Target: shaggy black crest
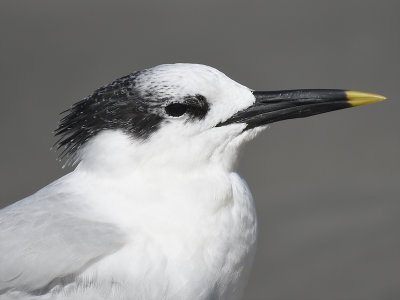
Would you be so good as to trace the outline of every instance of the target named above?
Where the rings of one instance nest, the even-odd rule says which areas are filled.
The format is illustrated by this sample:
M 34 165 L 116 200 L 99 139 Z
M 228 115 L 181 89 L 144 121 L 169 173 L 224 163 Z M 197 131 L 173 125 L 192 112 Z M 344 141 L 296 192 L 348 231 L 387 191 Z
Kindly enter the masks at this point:
M 139 137 L 145 138 L 153 132 L 157 130 L 163 118 L 152 109 L 157 103 L 141 96 L 135 88 L 135 79 L 141 72 L 136 72 L 120 78 L 109 84 L 96 90 L 93 94 L 76 103 L 68 110 L 63 113 L 69 113 L 60 122 L 58 127 L 55 131 L 55 135 L 61 137 L 56 144 L 57 149 L 65 148 L 59 157 L 71 156 L 89 139 L 104 129 L 122 129 Z
M 60 137 L 56 144 L 57 150 L 64 148 L 60 155 L 60 158 L 68 157 L 72 160 L 77 151 L 81 148 L 84 143 L 101 131 L 107 129 L 121 129 L 138 138 L 146 138 L 158 129 L 161 123 L 165 118 L 161 112 L 162 110 L 167 115 L 176 117 L 186 113 L 190 116 L 190 119 L 203 119 L 209 110 L 209 105 L 205 97 L 201 95 L 187 96 L 177 102 L 172 102 L 171 97 L 162 97 L 153 95 L 151 92 L 140 92 L 135 87 L 137 77 L 144 71 L 139 71 L 120 78 L 105 86 L 100 88 L 84 99 L 76 103 L 69 109 L 62 113 L 68 113 L 60 122 L 58 127 L 55 131 L 55 135 Z M 159 108 L 164 104 L 168 105 L 163 109 Z

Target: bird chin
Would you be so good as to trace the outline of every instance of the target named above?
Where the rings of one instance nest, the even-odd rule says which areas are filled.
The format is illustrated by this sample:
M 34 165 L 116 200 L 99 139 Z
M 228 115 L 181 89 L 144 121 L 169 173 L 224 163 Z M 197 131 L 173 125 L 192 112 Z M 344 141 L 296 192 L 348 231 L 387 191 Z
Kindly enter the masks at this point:
M 214 159 L 218 160 L 221 164 L 221 162 L 226 170 L 233 171 L 236 167 L 237 163 L 237 159 L 241 150 L 243 145 L 255 138 L 258 134 L 270 126 L 264 125 L 262 126 L 246 130 L 239 131 L 235 137 L 231 139 L 226 143 L 221 145 L 214 154 Z M 245 125 L 242 126 L 245 128 Z
M 244 138 L 243 142 L 247 142 L 253 139 L 260 133 L 270 127 L 268 126 L 270 125 L 264 125 L 257 127 L 243 131 L 241 135 L 242 136 L 244 136 Z

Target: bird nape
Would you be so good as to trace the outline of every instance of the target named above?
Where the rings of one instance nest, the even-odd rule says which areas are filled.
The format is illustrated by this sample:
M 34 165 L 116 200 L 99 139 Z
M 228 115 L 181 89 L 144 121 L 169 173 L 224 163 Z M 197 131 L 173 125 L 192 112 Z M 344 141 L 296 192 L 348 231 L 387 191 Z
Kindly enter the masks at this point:
M 195 64 L 172 64 L 158 66 L 127 75 L 99 89 L 67 110 L 56 131 L 58 148 L 63 149 L 61 156 L 77 166 L 72 172 L 28 197 L 0 210 L 0 299 L 119 299 L 241 299 L 254 257 L 257 234 L 257 222 L 253 199 L 246 183 L 235 171 L 235 163 L 240 146 L 263 130 L 267 124 L 287 119 L 299 118 L 384 100 L 383 96 L 355 91 L 319 89 L 275 91 L 254 91 L 232 80 L 214 68 Z

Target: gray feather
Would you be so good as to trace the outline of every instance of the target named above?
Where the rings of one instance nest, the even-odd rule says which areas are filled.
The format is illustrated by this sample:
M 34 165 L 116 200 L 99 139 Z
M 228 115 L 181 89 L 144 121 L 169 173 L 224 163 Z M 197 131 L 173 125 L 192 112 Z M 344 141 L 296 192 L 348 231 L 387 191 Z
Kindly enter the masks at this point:
M 0 210 L 0 295 L 10 290 L 33 292 L 49 288 L 52 283 L 62 278 L 73 278 L 94 262 L 120 249 L 124 244 L 124 235 L 119 228 L 113 225 L 99 221 L 84 219 L 82 212 L 82 206 L 78 209 L 71 200 L 71 195 L 55 193 L 48 192 L 55 189 L 47 188 L 46 194 L 39 192 L 6 208 Z

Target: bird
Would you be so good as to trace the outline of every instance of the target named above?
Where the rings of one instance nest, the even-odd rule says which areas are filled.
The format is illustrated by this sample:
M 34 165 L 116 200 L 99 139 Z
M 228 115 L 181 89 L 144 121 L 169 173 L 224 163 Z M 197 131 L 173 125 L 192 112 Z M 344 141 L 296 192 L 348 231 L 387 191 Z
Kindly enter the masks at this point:
M 56 145 L 64 162 L 74 167 L 73 171 L 48 185 L 35 193 L 0 210 L 0 299 L 46 299 L 67 300 L 74 299 L 143 300 L 164 299 L 233 300 L 242 298 L 254 258 L 258 234 L 256 212 L 252 195 L 245 181 L 236 171 L 236 161 L 242 145 L 254 138 L 272 123 L 288 119 L 300 118 L 385 100 L 381 95 L 350 90 L 313 89 L 271 91 L 255 91 L 236 82 L 215 68 L 200 64 L 179 63 L 161 65 L 134 72 L 98 89 L 66 110 L 54 134 L 59 138 Z

